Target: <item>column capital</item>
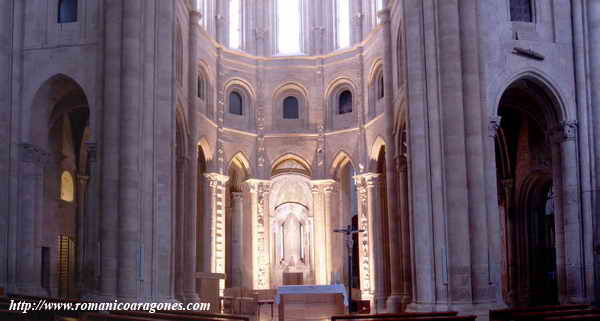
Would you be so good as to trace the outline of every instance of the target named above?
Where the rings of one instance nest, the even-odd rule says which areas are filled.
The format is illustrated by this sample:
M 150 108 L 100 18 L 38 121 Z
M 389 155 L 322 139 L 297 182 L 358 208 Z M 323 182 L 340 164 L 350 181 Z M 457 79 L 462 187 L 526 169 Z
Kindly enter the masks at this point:
M 555 128 L 555 132 L 551 134 L 551 140 L 555 143 L 559 144 L 566 141 L 575 140 L 577 137 L 577 120 L 567 120 L 565 121 L 561 121 L 559 126 Z
M 201 19 L 205 16 L 199 11 L 195 10 L 190 10 L 190 23 L 194 23 L 199 24 Z
M 20 143 L 20 161 L 27 163 L 32 163 L 43 166 L 49 163 L 51 159 L 51 155 L 40 147 L 32 144 L 26 143 Z
M 489 116 L 488 129 L 488 136 L 491 138 L 495 138 L 497 135 L 498 129 L 500 128 L 501 124 L 501 117 L 499 116 L 491 116 L 490 118 Z
M 378 173 L 366 173 L 362 174 L 356 175 L 353 177 L 357 187 L 372 187 L 380 184 L 381 182 L 381 177 L 382 175 Z
M 388 8 L 384 8 L 377 13 L 377 15 L 380 19 L 380 23 L 382 24 L 386 24 L 390 22 L 391 12 L 392 11 Z
M 203 175 L 208 179 L 210 188 L 215 188 L 218 186 L 224 186 L 227 182 L 229 179 L 229 177 L 221 174 L 219 173 L 207 173 Z
M 270 180 L 266 180 L 251 178 L 243 182 L 243 184 L 248 192 L 254 193 L 263 192 L 261 193 L 266 193 L 270 192 L 271 185 L 271 181 Z
M 313 180 L 311 181 L 312 187 L 321 188 L 322 188 L 324 192 L 334 192 L 336 189 L 337 183 L 335 180 L 331 179 L 325 179 L 321 180 Z

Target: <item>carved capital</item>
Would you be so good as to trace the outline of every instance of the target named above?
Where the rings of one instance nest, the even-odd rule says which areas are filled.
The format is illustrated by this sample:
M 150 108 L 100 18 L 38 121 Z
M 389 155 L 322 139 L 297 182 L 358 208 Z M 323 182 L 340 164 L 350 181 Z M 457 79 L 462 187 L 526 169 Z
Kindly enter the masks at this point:
M 378 186 L 381 182 L 381 175 L 379 174 L 373 173 L 369 173 L 364 175 L 364 179 L 366 186 L 367 187 L 372 188 Z
M 43 166 L 47 164 L 50 161 L 51 157 L 49 153 L 45 151 L 41 148 L 32 144 L 26 143 L 21 143 L 20 146 L 20 161 L 27 163 L 31 163 Z
M 222 187 L 226 184 L 229 179 L 229 177 L 218 173 L 206 173 L 205 176 L 206 177 L 208 181 L 209 187 L 213 188 Z
M 557 130 L 558 132 L 557 139 L 559 139 L 562 141 L 566 141 L 575 140 L 577 136 L 577 128 L 578 126 L 577 121 L 573 120 L 568 120 L 570 121 L 564 121 L 562 122 Z
M 497 135 L 498 129 L 500 128 L 501 124 L 501 117 L 499 116 L 494 116 L 489 118 L 488 127 L 488 136 L 492 138 L 495 138 Z
M 390 22 L 391 12 L 389 8 L 384 8 L 377 13 L 378 18 L 379 16 L 380 22 L 381 24 L 385 24 Z

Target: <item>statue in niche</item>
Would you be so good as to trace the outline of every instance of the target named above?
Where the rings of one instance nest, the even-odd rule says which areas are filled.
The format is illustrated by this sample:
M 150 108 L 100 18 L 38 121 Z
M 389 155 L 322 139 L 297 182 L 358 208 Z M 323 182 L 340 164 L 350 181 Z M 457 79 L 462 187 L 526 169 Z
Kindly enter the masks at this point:
M 280 229 L 281 233 L 280 240 L 280 265 L 285 268 L 286 272 L 294 269 L 299 264 L 305 265 L 305 259 L 304 255 L 305 251 L 304 236 L 304 224 L 299 221 L 295 214 L 290 213 L 285 221 L 281 225 Z

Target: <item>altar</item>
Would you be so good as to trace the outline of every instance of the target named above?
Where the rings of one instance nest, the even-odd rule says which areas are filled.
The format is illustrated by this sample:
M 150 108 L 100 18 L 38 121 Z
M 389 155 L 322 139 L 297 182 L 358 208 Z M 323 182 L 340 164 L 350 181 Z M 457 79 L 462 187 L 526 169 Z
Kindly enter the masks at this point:
M 341 284 L 335 284 L 333 285 L 293 285 L 281 286 L 277 288 L 277 292 L 275 298 L 275 303 L 278 304 L 279 316 L 279 320 L 281 321 L 285 320 L 285 308 L 286 302 L 293 301 L 297 303 L 300 302 L 308 305 L 316 303 L 325 303 L 331 300 L 331 303 L 335 304 L 337 309 L 336 313 L 344 313 L 344 307 L 349 306 L 347 289 Z

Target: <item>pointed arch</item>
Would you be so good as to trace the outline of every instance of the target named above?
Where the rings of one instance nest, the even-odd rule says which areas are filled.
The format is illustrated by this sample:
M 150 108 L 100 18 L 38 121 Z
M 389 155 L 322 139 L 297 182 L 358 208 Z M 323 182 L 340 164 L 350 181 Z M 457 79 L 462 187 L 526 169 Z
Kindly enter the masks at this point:
M 373 172 L 377 172 L 378 159 L 382 149 L 384 149 L 386 145 L 385 140 L 380 136 L 378 136 L 375 140 L 372 146 L 371 151 L 369 158 L 369 171 Z
M 354 168 L 356 168 L 351 158 L 348 153 L 342 150 L 340 150 L 336 155 L 333 160 L 329 170 L 330 176 L 333 178 L 339 178 L 340 174 L 339 171 L 349 164 Z
M 206 137 L 202 137 L 198 142 L 198 145 L 202 152 L 206 161 L 208 162 L 208 161 L 212 160 L 212 157 L 213 153 L 210 145 Z
M 287 172 L 293 172 L 305 175 L 310 177 L 312 172 L 311 168 L 309 163 L 301 157 L 295 154 L 289 153 L 279 157 L 273 162 L 272 169 L 272 175 L 275 176 L 282 173 Z
M 233 166 L 237 167 L 243 170 L 245 175 L 246 176 L 250 176 L 251 170 L 250 162 L 249 162 L 248 158 L 244 153 L 240 151 L 235 154 L 231 159 L 228 166 L 230 168 Z

